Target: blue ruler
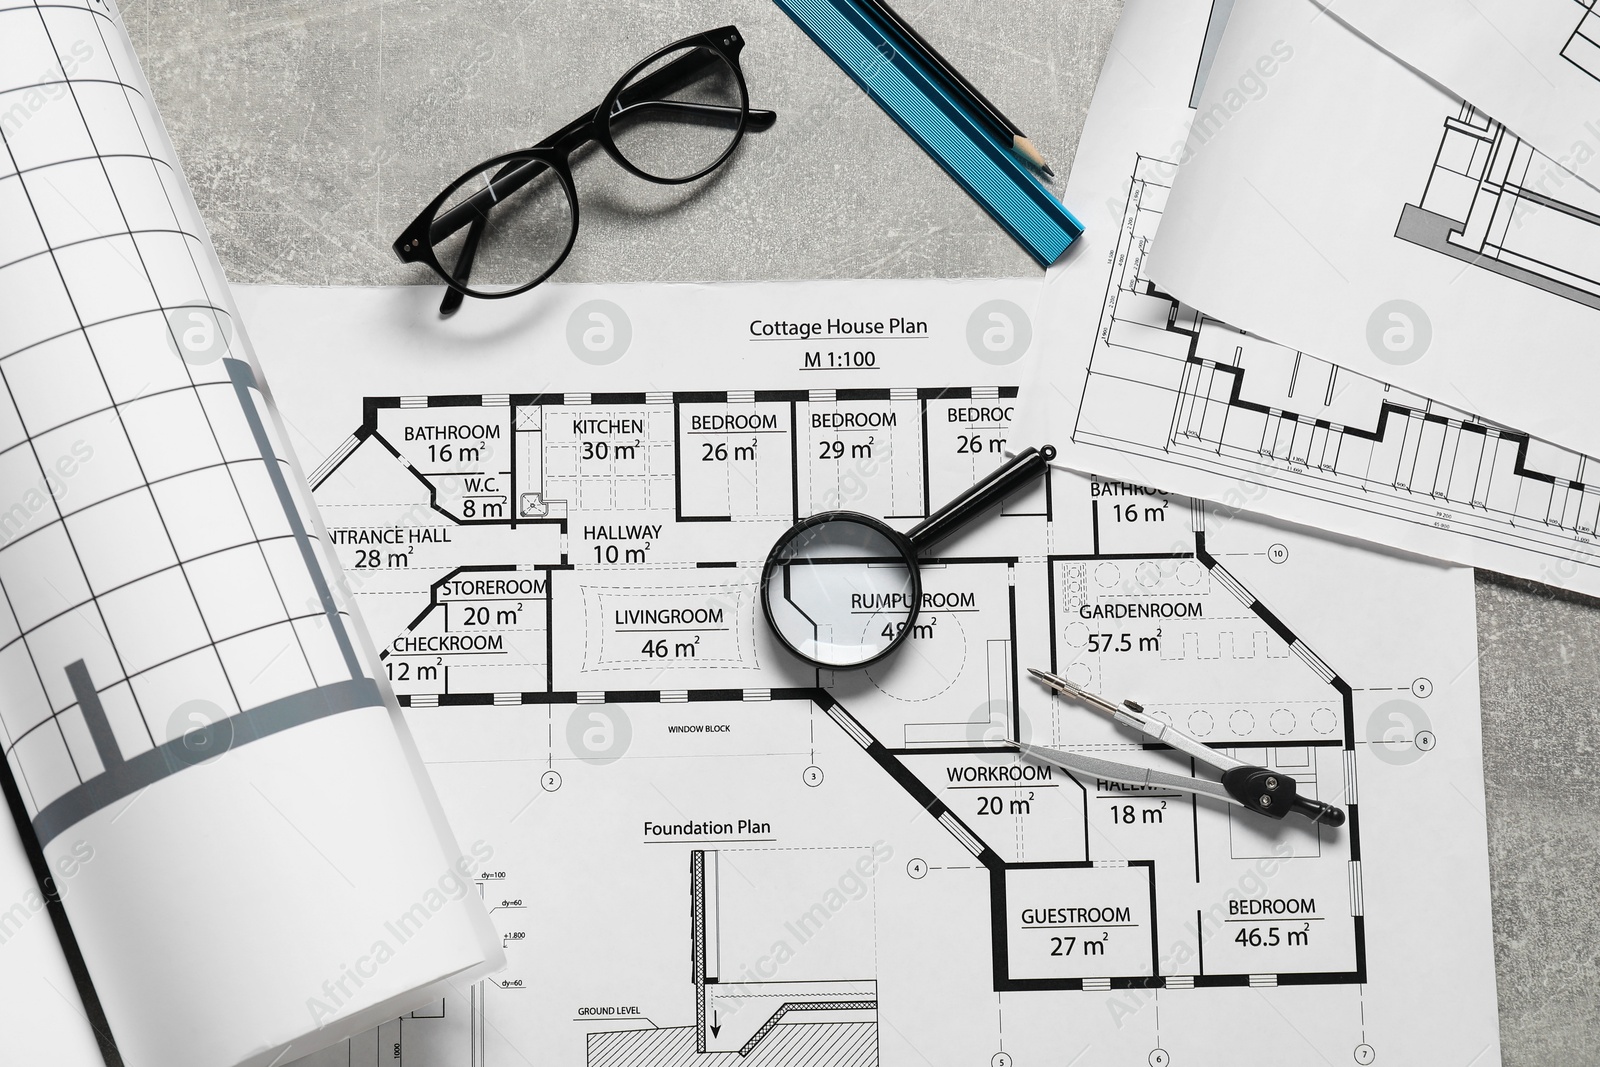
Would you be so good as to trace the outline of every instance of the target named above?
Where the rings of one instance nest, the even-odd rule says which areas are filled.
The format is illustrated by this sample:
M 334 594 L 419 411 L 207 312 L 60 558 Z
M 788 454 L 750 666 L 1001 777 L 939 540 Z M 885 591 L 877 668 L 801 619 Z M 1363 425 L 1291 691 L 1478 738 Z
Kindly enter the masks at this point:
M 906 54 L 876 21 L 851 0 L 774 0 L 845 71 L 1042 265 L 1052 265 L 1082 232 L 1083 227 L 1035 177 L 1029 167 L 990 134 L 913 56 Z

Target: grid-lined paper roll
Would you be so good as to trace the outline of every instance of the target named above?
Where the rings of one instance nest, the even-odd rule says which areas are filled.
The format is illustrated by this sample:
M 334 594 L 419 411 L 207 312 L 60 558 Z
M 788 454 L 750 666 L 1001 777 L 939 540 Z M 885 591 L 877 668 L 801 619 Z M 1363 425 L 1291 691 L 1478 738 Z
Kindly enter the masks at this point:
M 225 282 L 115 9 L 101 0 L 0 1 L 0 594 L 0 727 L 8 800 L 35 866 L 48 870 L 64 903 L 63 956 L 47 966 L 0 942 L 0 989 L 32 988 L 47 1005 L 53 982 L 29 983 L 27 968 L 75 964 L 84 1008 L 126 1064 L 168 1067 L 283 1062 L 403 1010 L 420 987 L 498 964 L 499 952 L 471 882 L 473 859 L 453 842 L 320 535 L 320 527 L 235 315 Z M 19 850 L 0 850 L 17 883 Z

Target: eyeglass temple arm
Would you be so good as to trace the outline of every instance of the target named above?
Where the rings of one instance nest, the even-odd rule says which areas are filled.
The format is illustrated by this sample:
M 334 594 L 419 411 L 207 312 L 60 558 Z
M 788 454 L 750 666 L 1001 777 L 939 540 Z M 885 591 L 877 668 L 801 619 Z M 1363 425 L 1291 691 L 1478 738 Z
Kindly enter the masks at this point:
M 646 106 L 670 112 L 667 117 L 678 117 L 691 121 L 725 115 L 737 116 L 738 109 L 714 105 L 665 100 L 661 98 L 688 85 L 723 58 L 720 53 L 702 44 L 627 87 L 617 97 L 612 116 L 626 113 L 636 106 Z M 776 112 L 750 108 L 746 125 L 747 130 L 758 132 L 771 128 L 776 119 Z
M 708 46 L 700 45 L 686 52 L 657 70 L 625 87 L 617 96 L 616 103 L 623 108 L 644 99 L 658 98 L 688 85 L 722 58 L 718 52 Z
M 482 216 L 472 221 L 457 261 L 451 273 L 453 280 L 463 286 L 468 282 L 479 242 L 488 222 Z M 455 313 L 463 303 L 464 295 L 458 288 L 447 287 L 439 309 L 440 317 L 447 317 Z
M 548 168 L 543 161 L 535 159 L 526 161 L 513 161 L 500 168 L 482 189 L 446 212 L 435 217 L 429 229 L 429 243 L 436 245 L 470 222 L 486 219 L 488 213 L 498 201 L 515 192 Z M 586 124 L 590 120 L 587 116 L 579 122 Z
M 647 100 L 614 109 L 609 118 L 615 131 L 617 119 L 638 115 L 642 118 L 666 119 L 702 125 L 720 126 L 730 128 L 738 125 L 742 109 L 722 105 L 670 100 Z M 747 111 L 746 130 L 758 132 L 771 128 L 777 118 L 775 112 L 756 109 Z

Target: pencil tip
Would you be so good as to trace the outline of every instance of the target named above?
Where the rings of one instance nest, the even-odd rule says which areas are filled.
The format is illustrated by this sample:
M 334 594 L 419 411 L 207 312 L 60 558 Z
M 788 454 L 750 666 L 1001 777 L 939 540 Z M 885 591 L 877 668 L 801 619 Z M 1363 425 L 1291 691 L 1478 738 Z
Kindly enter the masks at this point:
M 1033 143 L 1026 137 L 1019 135 L 1013 138 L 1013 148 L 1044 173 L 1053 176 L 1053 172 L 1049 168 L 1044 158 Z
M 1040 169 L 1045 175 L 1053 179 L 1056 175 L 1053 169 L 1047 165 L 1041 165 Z

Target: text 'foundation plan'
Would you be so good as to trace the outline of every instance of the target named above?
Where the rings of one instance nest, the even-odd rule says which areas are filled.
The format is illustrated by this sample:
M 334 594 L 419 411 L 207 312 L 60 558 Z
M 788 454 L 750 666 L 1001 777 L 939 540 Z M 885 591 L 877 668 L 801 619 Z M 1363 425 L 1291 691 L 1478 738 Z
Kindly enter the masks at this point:
M 857 673 L 817 672 L 786 655 L 767 634 L 755 581 L 771 544 L 799 517 L 839 507 L 865 511 L 906 530 L 1026 444 L 1011 433 L 1039 287 L 1031 282 L 855 283 L 702 287 L 549 287 L 530 298 L 432 323 L 428 290 L 245 290 L 240 297 L 337 550 L 458 835 L 491 850 L 475 881 L 507 946 L 508 970 L 315 1060 L 461 1067 L 539 1062 L 584 1067 L 799 1065 L 1223 1064 L 1268 1057 L 1366 1063 L 1496 1059 L 1471 572 L 1374 554 L 1152 489 L 1057 470 L 927 558 L 918 628 L 898 655 Z M 1170 790 L 1132 788 L 1018 760 L 1012 738 L 1190 773 L 1184 762 L 1026 680 L 1039 665 L 1150 711 L 1350 812 L 1343 829 L 1269 820 Z

